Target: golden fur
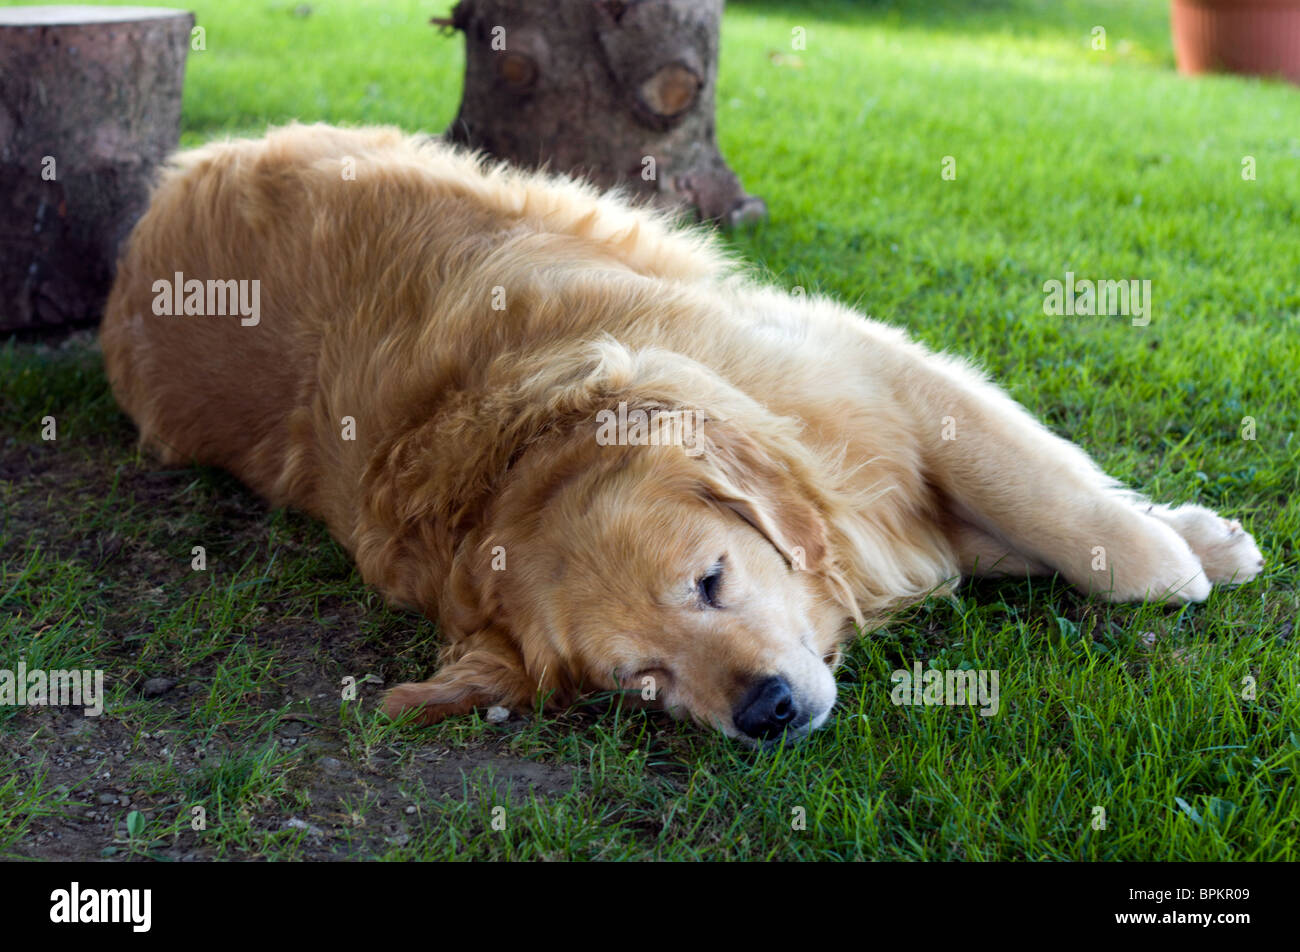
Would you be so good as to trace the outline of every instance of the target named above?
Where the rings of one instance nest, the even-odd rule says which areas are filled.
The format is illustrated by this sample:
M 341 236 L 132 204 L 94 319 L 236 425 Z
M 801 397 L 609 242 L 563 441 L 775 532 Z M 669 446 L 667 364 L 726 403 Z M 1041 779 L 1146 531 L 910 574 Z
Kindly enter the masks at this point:
M 107 371 L 117 398 L 163 461 L 223 466 L 275 504 L 296 506 L 324 520 L 367 580 L 393 600 L 439 620 L 447 643 L 441 667 L 429 682 L 399 686 L 386 697 L 390 713 L 413 710 L 426 722 L 481 706 L 563 705 L 585 690 L 622 689 L 749 740 L 776 732 L 737 726 L 754 686 L 776 677 L 789 686 L 790 713 L 771 722 L 797 735 L 821 726 L 835 699 L 832 669 L 854 625 L 876 621 L 895 606 L 946 590 L 962 574 L 1058 572 L 1078 587 L 1114 599 L 1203 600 L 1212 583 L 1252 579 L 1263 562 L 1249 534 L 1200 507 L 1156 507 L 1112 483 L 1077 447 L 1052 435 L 978 373 L 832 301 L 759 286 L 737 272 L 702 230 L 676 230 L 660 217 L 570 181 L 498 167 L 444 145 L 391 130 L 292 125 L 259 140 L 216 143 L 176 156 L 125 251 L 101 332 Z M 155 314 L 158 286 L 179 272 L 187 280 L 260 281 L 260 317 Z M 597 438 L 601 410 L 678 411 L 696 424 L 689 445 L 616 445 Z

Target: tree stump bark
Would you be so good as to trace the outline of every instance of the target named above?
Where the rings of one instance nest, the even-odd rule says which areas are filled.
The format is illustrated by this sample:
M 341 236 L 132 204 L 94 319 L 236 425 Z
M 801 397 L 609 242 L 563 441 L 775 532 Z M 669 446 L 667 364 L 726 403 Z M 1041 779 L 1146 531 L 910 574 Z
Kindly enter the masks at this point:
M 714 131 L 715 95 L 722 0 L 460 0 L 449 19 L 434 22 L 464 32 L 466 43 L 465 87 L 459 113 L 446 133 L 449 138 L 518 164 L 578 174 L 604 187 L 619 185 L 666 207 L 688 207 L 702 219 L 733 225 L 763 217 L 767 212 L 762 200 L 747 193 L 718 150 Z
M 184 68 L 194 16 L 185 11 L 144 7 L 0 7 L 0 332 L 43 330 L 97 323 L 114 273 L 118 249 L 145 207 L 155 168 L 178 145 Z

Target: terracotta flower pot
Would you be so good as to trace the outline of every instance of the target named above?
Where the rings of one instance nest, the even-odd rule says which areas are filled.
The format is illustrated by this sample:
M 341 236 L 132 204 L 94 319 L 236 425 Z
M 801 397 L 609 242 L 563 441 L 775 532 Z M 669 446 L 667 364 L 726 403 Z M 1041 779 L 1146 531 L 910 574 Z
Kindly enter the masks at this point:
M 1281 77 L 1300 84 L 1300 0 L 1172 0 L 1171 16 L 1173 40 L 1179 71 L 1188 74 L 1219 71 Z

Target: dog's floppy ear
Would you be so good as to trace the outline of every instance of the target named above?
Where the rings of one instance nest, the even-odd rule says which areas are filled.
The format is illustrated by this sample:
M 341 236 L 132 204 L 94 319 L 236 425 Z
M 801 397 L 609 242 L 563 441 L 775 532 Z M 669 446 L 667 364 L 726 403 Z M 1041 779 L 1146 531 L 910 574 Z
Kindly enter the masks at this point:
M 416 711 L 415 723 L 429 725 L 448 717 L 467 713 L 474 709 L 499 705 L 518 710 L 529 703 L 536 689 L 524 672 L 522 658 L 509 636 L 495 629 L 490 628 L 477 632 L 453 646 L 454 655 L 445 661 L 432 679 L 423 682 L 400 684 L 384 696 L 383 711 L 393 719 L 411 711 Z
M 789 462 L 783 462 L 730 422 L 706 419 L 700 425 L 701 460 L 704 464 L 706 494 L 715 501 L 733 510 L 768 538 L 793 568 L 816 571 L 822 568 L 828 556 L 828 532 L 826 523 L 811 498 L 811 492 Z

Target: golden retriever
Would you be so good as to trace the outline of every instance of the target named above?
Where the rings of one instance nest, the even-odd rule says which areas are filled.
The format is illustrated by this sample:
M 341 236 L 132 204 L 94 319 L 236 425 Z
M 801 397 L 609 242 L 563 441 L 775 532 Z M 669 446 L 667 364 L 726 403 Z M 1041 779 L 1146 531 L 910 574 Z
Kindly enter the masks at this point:
M 855 626 L 877 622 L 896 606 L 947 590 L 964 574 L 1058 573 L 1078 588 L 1112 600 L 1203 601 L 1214 584 L 1251 580 L 1264 563 L 1249 533 L 1204 508 L 1157 506 L 1122 488 L 963 361 L 937 354 L 831 300 L 760 286 L 727 260 L 709 235 L 573 181 L 487 164 L 474 155 L 395 130 L 292 125 L 258 140 L 214 143 L 175 157 L 123 254 L 101 332 L 107 372 L 117 399 L 164 462 L 219 465 L 275 504 L 296 506 L 324 520 L 369 582 L 394 601 L 437 619 L 447 642 L 439 670 L 427 681 L 394 687 L 384 701 L 390 715 L 413 710 L 424 723 L 484 706 L 566 705 L 584 691 L 623 691 L 753 743 L 804 735 L 826 722 L 837 695 L 833 671 Z

